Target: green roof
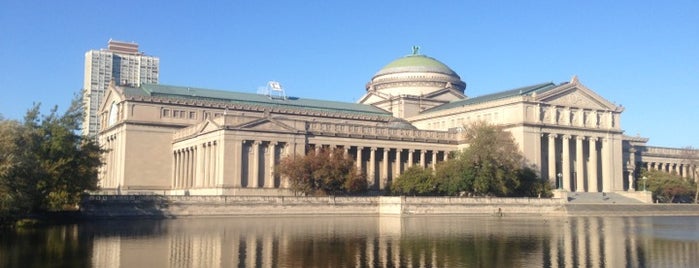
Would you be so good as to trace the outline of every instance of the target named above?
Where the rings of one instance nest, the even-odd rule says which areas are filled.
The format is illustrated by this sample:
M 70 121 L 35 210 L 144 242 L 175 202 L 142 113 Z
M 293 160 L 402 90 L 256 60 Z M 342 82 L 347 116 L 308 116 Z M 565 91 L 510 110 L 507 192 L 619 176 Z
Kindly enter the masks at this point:
M 290 108 L 305 109 L 372 115 L 387 116 L 391 116 L 391 114 L 379 108 L 369 105 L 354 103 L 308 99 L 295 97 L 279 98 L 272 98 L 267 95 L 248 93 L 206 89 L 192 87 L 164 85 L 160 84 L 144 84 L 137 88 L 124 88 L 124 91 L 127 96 L 147 96 L 169 98 L 191 99 L 243 104 Z
M 558 86 L 553 83 L 549 82 L 523 87 L 517 88 L 486 95 L 456 101 L 441 105 L 425 111 L 422 113 L 426 113 L 444 110 L 460 107 L 463 107 L 476 104 L 488 102 L 496 100 L 508 98 L 516 96 L 522 96 L 531 94 L 535 92 L 540 93 L 550 90 Z
M 453 70 L 443 63 L 433 58 L 423 55 L 417 54 L 413 54 L 395 60 L 389 63 L 376 73 L 376 75 L 403 72 L 432 72 L 441 73 L 449 75 L 458 76 Z

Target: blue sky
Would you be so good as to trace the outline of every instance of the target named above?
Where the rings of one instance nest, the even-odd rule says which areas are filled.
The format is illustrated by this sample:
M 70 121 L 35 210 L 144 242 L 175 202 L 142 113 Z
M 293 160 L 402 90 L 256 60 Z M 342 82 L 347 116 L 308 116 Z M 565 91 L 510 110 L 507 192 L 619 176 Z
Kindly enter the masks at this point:
M 144 53 L 160 57 L 160 83 L 167 84 L 249 92 L 255 92 L 270 80 L 281 81 L 289 96 L 355 102 L 365 91 L 364 86 L 379 69 L 391 61 L 410 53 L 412 45 L 419 45 L 422 53 L 442 61 L 458 73 L 467 84 L 466 94 L 471 97 L 543 82 L 564 82 L 577 74 L 581 82 L 605 98 L 626 108 L 621 123 L 627 135 L 649 137 L 649 145 L 673 147 L 698 146 L 699 56 L 699 1 L 488 1 L 481 3 L 466 1 L 207 1 L 28 1 L 0 0 L 0 114 L 6 118 L 20 119 L 33 102 L 41 102 L 46 109 L 56 104 L 63 111 L 82 86 L 85 51 L 105 48 L 109 39 L 137 42 Z

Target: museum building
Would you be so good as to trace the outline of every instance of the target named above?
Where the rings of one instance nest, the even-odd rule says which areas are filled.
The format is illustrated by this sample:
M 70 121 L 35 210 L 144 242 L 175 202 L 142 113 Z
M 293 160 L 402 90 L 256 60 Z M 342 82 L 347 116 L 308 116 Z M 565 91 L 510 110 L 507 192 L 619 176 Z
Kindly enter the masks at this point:
M 366 86 L 366 92 L 357 103 L 328 101 L 286 96 L 277 82 L 270 82 L 267 93 L 260 94 L 204 89 L 195 87 L 142 84 L 138 87 L 111 84 L 99 109 L 100 123 L 99 143 L 107 150 L 99 177 L 99 185 L 104 192 L 137 193 L 148 192 L 177 195 L 292 195 L 287 179 L 275 174 L 274 167 L 285 156 L 303 155 L 310 150 L 338 148 L 354 159 L 359 170 L 365 174 L 371 191 L 381 191 L 410 166 L 434 167 L 436 163 L 446 160 L 449 153 L 468 146 L 460 133 L 470 122 L 482 121 L 501 126 L 512 134 L 528 164 L 540 172 L 540 176 L 557 187 L 571 192 L 613 192 L 634 191 L 641 168 L 664 171 L 695 179 L 696 163 L 686 157 L 697 153 L 693 150 L 647 146 L 647 138 L 626 136 L 620 126 L 623 108 L 601 97 L 574 77 L 569 82 L 537 84 L 477 97 L 466 97 L 466 84 L 457 73 L 436 59 L 415 52 L 394 60 L 378 71 Z

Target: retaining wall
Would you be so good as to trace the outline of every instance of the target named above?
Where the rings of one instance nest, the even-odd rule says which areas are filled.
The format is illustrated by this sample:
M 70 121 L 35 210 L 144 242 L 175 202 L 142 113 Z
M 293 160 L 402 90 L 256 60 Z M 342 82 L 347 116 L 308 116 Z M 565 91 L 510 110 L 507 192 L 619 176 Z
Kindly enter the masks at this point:
M 361 197 L 298 197 L 276 196 L 170 196 L 148 195 L 92 195 L 84 198 L 80 208 L 84 216 L 96 218 L 113 217 L 157 217 L 217 216 L 268 215 L 394 215 L 417 214 L 441 214 L 504 215 L 527 214 L 538 215 L 547 214 L 564 215 L 562 199 L 514 198 L 469 198 L 447 197 L 385 197 L 381 196 Z

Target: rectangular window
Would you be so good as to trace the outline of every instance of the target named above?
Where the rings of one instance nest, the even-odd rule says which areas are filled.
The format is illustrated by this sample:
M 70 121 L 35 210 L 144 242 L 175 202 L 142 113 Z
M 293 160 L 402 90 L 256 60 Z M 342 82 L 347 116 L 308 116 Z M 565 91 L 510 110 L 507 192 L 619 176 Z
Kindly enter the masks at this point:
M 170 117 L 170 110 L 168 109 L 163 109 L 162 112 L 162 117 Z
M 196 119 L 196 112 L 190 111 L 189 114 L 189 119 Z

